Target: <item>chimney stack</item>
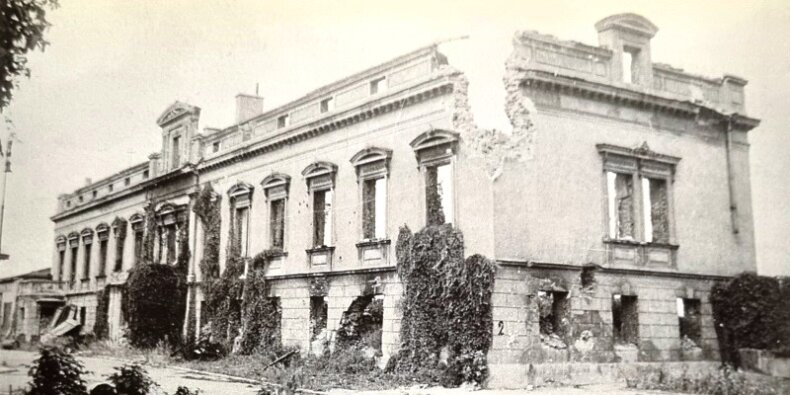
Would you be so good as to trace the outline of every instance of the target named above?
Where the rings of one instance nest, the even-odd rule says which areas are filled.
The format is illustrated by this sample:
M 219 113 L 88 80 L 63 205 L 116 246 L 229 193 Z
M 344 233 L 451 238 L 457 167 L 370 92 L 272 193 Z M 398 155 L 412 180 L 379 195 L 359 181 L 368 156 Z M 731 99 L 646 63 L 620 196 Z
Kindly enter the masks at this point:
M 263 97 L 255 95 L 239 94 L 236 97 L 236 124 L 241 123 L 263 113 Z

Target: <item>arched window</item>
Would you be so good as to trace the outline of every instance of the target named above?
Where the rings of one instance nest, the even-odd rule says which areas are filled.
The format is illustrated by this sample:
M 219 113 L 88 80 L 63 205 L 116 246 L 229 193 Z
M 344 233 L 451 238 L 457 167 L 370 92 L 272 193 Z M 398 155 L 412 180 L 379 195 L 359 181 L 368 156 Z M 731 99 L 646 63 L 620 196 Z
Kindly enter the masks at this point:
M 389 164 L 392 154 L 392 150 L 375 147 L 369 147 L 360 151 L 351 158 L 351 163 L 355 166 L 359 188 L 361 220 L 361 239 L 366 241 L 386 239 L 387 187 L 387 180 L 389 172 Z
M 436 225 L 455 222 L 454 171 L 454 161 L 459 137 L 458 133 L 438 129 L 434 129 L 421 134 L 410 143 L 416 155 L 419 166 L 424 178 L 426 210 L 426 225 Z
M 335 177 L 338 166 L 332 163 L 319 161 L 308 165 L 302 172 L 308 187 L 312 203 L 313 247 L 307 250 L 311 266 L 320 266 L 331 267 L 331 263 L 333 247 L 333 222 L 334 188 Z
M 236 182 L 228 191 L 228 195 L 232 210 L 232 214 L 231 223 L 233 227 L 233 234 L 234 238 L 228 242 L 233 243 L 233 247 L 238 253 L 240 257 L 248 257 L 249 253 L 249 230 L 251 202 L 253 190 L 253 186 L 247 183 L 241 182 Z M 245 273 L 248 270 L 245 264 Z
M 287 206 L 290 182 L 290 176 L 280 173 L 272 173 L 261 182 L 262 187 L 267 200 L 269 220 L 269 244 L 270 248 L 284 250 L 285 245 Z

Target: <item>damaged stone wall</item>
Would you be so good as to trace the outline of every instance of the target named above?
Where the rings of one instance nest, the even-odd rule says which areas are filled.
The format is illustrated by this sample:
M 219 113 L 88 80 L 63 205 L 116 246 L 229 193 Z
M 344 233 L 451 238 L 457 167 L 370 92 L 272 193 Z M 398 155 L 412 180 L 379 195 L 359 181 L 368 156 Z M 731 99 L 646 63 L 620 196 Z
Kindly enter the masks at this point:
M 496 179 L 501 172 L 506 161 L 522 161 L 531 157 L 534 141 L 535 129 L 530 117 L 535 111 L 535 107 L 529 99 L 522 94 L 519 86 L 524 77 L 514 68 L 508 66 L 505 75 L 504 81 L 506 93 L 506 112 L 513 128 L 509 133 L 495 129 L 486 129 L 477 126 L 469 101 L 468 88 L 469 82 L 465 75 L 459 73 L 453 77 L 454 84 L 453 91 L 454 100 L 453 117 L 453 125 L 456 131 L 460 132 L 472 158 L 482 162 L 489 178 Z
M 493 345 L 489 353 L 492 381 L 503 380 L 510 382 L 515 368 L 521 372 L 524 385 L 535 384 L 538 377 L 529 377 L 530 366 L 535 364 L 581 362 L 603 363 L 632 361 L 637 362 L 707 360 L 718 358 L 718 347 L 708 295 L 712 282 L 708 280 L 682 279 L 668 277 L 634 276 L 607 273 L 592 266 L 586 270 L 556 270 L 529 268 L 515 264 L 504 264 L 498 272 L 493 297 Z M 632 348 L 616 346 L 614 336 L 614 319 L 612 309 L 612 297 L 615 293 L 638 297 L 634 312 L 639 315 L 637 321 L 638 340 Z M 679 296 L 700 300 L 699 310 L 700 334 L 699 348 L 695 353 L 683 350 L 676 300 Z M 567 324 L 563 324 L 562 333 L 546 336 L 546 328 L 541 328 L 541 319 L 546 317 L 539 302 L 541 295 L 566 293 L 568 303 Z

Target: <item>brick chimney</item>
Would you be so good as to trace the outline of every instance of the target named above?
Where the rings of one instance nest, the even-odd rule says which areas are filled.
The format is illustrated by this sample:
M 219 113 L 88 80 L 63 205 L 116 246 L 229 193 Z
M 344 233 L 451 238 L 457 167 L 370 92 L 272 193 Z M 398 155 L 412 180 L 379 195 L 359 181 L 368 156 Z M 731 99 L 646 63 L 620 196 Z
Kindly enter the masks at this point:
M 255 95 L 239 94 L 236 97 L 236 123 L 241 123 L 263 113 L 263 97 Z

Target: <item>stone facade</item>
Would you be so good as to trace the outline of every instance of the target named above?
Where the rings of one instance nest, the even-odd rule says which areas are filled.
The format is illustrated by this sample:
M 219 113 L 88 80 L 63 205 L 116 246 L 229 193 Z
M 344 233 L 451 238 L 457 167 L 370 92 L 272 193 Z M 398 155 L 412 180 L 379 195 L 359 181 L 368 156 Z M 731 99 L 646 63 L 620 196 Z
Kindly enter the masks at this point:
M 56 284 L 51 281 L 49 269 L 45 269 L 7 278 L 0 279 L 0 330 L 0 338 L 3 342 L 26 341 L 36 341 L 46 331 L 47 327 L 57 308 L 63 304 L 63 299 Z
M 489 355 L 493 383 L 504 383 L 507 376 L 537 364 L 693 360 L 718 358 L 707 295 L 713 282 L 756 267 L 750 193 L 747 132 L 760 122 L 744 115 L 743 79 L 730 76 L 718 79 L 697 76 L 650 61 L 650 41 L 658 29 L 643 17 L 623 13 L 598 22 L 601 46 L 590 46 L 529 32 L 515 34 L 513 55 L 506 61 L 505 89 L 512 133 L 478 129 L 466 93 L 468 82 L 434 46 L 423 48 L 319 89 L 289 104 L 263 112 L 263 98 L 239 94 L 236 126 L 199 131 L 200 108 L 176 102 L 158 118 L 164 145 L 148 161 L 59 198 L 52 274 L 62 285 L 68 303 L 95 309 L 97 290 L 110 285 L 109 326 L 113 339 L 122 333 L 121 288 L 129 269 L 139 263 L 139 232 L 148 225 L 155 233 L 153 263 L 174 264 L 187 246 L 190 289 L 184 332 L 198 335 L 204 322 L 201 263 L 205 230 L 192 209 L 199 189 L 210 184 L 221 200 L 219 264 L 224 268 L 231 231 L 240 237 L 241 256 L 249 258 L 272 247 L 283 251 L 265 268 L 271 296 L 280 300 L 282 343 L 310 351 L 318 305 L 326 308 L 326 330 L 332 338 L 350 307 L 361 297 L 375 297 L 383 302 L 382 349 L 385 361 L 399 346 L 401 285 L 395 271 L 395 238 L 402 224 L 416 231 L 426 226 L 429 211 L 441 210 L 445 219 L 463 232 L 467 254 L 480 253 L 499 262 L 494 295 L 494 343 Z M 83 332 L 90 332 L 95 313 L 87 314 Z M 144 206 L 153 203 L 153 217 L 144 218 Z M 426 197 L 435 189 L 440 206 Z

